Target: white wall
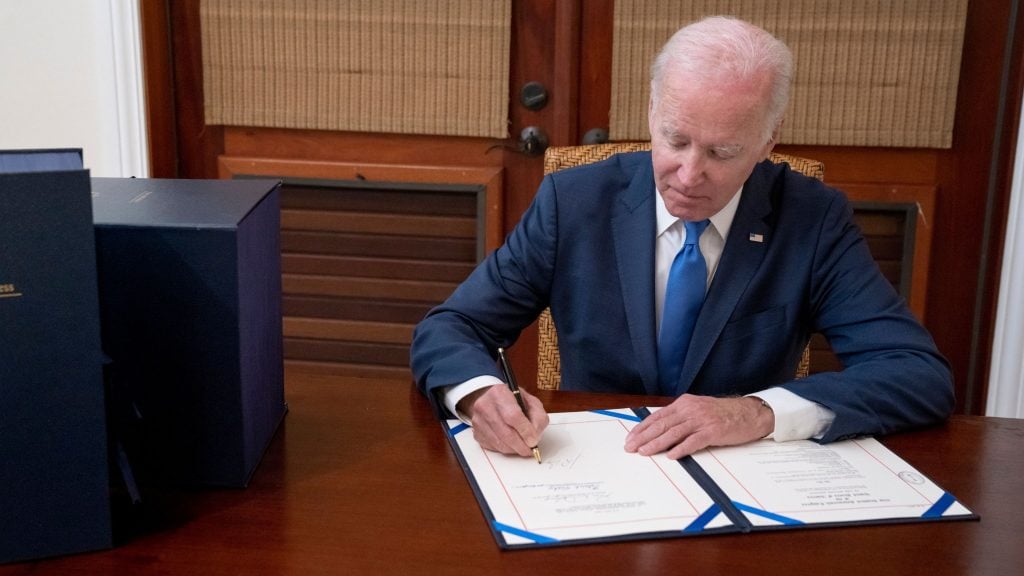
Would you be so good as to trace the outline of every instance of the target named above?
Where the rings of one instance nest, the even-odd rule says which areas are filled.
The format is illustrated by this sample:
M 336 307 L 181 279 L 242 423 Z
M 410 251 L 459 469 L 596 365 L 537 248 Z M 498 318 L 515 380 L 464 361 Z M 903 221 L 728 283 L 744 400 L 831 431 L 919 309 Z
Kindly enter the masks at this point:
M 1024 103 L 1022 103 L 1021 123 L 1018 128 L 1017 147 L 1011 189 L 1011 198 L 1004 249 L 995 332 L 994 337 L 986 415 L 1007 417 L 1024 418 Z
M 86 167 L 90 168 L 93 176 L 149 176 L 144 113 L 137 0 L 0 0 L 0 149 L 69 147 L 82 148 Z

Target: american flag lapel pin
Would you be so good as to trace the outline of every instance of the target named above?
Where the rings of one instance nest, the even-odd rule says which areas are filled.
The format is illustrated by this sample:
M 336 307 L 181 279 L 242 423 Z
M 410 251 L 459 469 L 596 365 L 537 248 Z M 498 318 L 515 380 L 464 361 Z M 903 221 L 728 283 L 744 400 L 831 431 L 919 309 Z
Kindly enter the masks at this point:
M 762 243 L 764 242 L 764 237 L 762 234 L 754 233 L 749 233 L 749 241 L 753 242 Z

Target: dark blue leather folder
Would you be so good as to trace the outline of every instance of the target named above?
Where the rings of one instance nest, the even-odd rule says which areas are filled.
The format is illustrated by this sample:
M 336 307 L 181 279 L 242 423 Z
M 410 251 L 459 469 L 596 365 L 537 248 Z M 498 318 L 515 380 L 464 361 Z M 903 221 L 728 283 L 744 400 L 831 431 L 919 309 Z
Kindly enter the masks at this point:
M 94 236 L 88 171 L 83 170 L 80 150 L 0 152 L 0 563 L 111 547 L 112 540 L 105 415 Z

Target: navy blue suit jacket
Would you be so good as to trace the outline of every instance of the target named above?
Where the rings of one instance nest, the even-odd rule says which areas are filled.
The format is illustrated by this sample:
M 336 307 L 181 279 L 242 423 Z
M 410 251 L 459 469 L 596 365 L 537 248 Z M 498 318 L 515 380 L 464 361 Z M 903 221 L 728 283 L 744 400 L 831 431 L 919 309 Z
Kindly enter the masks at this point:
M 953 408 L 952 375 L 932 340 L 880 272 L 852 218 L 852 210 L 844 195 L 818 181 L 767 161 L 757 165 L 747 181 L 718 267 L 701 311 L 679 381 L 678 392 L 720 396 L 746 394 L 779 385 L 833 410 L 837 416 L 823 441 L 865 434 L 880 434 L 942 420 Z M 654 298 L 655 192 L 650 152 L 638 152 L 551 174 L 544 179 L 533 202 L 504 245 L 489 256 L 445 303 L 432 310 L 414 331 L 411 364 L 418 385 L 427 393 L 486 373 L 501 378 L 494 361 L 496 347 L 508 347 L 545 307 L 550 306 L 559 337 L 563 389 L 658 395 L 657 342 Z M 822 332 L 843 364 L 844 370 L 791 380 L 811 332 Z

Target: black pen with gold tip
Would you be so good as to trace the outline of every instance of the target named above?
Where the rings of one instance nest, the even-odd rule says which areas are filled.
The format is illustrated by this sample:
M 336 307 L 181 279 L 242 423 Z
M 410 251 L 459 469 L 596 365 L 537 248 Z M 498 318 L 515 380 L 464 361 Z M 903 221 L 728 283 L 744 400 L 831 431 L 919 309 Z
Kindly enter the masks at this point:
M 528 416 L 527 407 L 516 381 L 510 364 L 503 348 L 499 347 L 497 350 L 499 359 L 506 381 L 508 387 L 515 397 L 524 415 Z M 541 454 L 538 447 L 535 446 L 531 448 L 534 457 L 539 465 L 541 462 Z

